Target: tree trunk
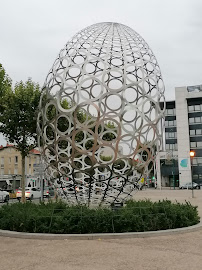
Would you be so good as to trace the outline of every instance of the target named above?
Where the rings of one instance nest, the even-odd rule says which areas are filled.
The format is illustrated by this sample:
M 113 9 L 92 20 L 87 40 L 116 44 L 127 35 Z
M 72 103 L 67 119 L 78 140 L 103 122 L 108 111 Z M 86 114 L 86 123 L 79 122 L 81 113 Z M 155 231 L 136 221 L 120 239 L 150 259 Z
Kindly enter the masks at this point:
M 25 193 L 25 157 L 26 156 L 22 155 L 22 178 L 21 182 L 22 192 L 22 196 L 21 200 L 23 204 L 24 203 L 26 202 Z

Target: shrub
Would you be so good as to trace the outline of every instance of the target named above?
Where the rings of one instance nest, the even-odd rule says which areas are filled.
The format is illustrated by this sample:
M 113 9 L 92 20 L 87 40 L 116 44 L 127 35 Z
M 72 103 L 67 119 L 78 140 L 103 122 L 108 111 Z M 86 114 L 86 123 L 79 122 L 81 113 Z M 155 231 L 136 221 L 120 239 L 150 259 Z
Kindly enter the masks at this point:
M 133 232 L 150 231 L 170 229 L 185 227 L 197 224 L 200 220 L 196 206 L 192 206 L 188 201 L 183 204 L 177 203 L 171 203 L 171 201 L 165 200 L 157 202 L 151 202 L 150 200 L 134 201 L 131 200 L 126 202 L 124 207 L 114 210 L 110 208 L 96 208 L 91 209 L 86 206 L 71 206 L 61 201 L 57 202 L 53 202 L 36 204 L 29 202 L 23 204 L 19 203 L 7 205 L 3 205 L 0 209 L 0 229 L 10 230 L 14 231 L 36 233 L 54 233 L 58 234 L 63 233 L 99 233 L 122 232 Z

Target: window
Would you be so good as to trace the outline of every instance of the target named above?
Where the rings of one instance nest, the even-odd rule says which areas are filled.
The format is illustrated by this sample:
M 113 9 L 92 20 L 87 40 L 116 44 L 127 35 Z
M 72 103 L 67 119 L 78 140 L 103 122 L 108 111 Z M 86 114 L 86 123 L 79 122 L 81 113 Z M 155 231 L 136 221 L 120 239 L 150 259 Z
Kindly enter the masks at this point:
M 191 123 L 189 124 L 194 123 L 194 118 L 189 118 L 189 123 Z
M 199 117 L 195 117 L 195 123 L 200 123 L 201 122 L 201 118 Z
M 195 111 L 200 111 L 200 105 L 195 105 L 194 108 Z
M 202 158 L 198 158 L 198 166 L 202 166 Z
M 201 123 L 201 117 L 191 117 L 193 118 L 189 118 L 189 122 L 190 124 L 195 123 Z
M 173 132 L 166 132 L 165 136 L 166 136 L 167 139 L 174 138 L 175 138 L 175 133 Z
M 18 156 L 15 156 L 15 163 L 18 163 Z
M 196 135 L 197 136 L 202 135 L 202 130 L 201 129 L 197 129 L 195 130 L 190 130 L 190 136 L 195 136 Z
M 177 138 L 177 133 L 175 132 L 166 132 L 166 134 L 165 134 L 167 139 Z
M 9 162 L 11 165 L 11 157 L 9 157 Z
M 177 150 L 177 144 L 166 144 L 166 150 Z
M 193 105 L 189 105 L 188 108 L 189 113 L 190 112 L 194 111 L 194 106 Z
M 1 157 L 1 164 L 4 164 L 4 157 Z
M 14 169 L 14 174 L 18 174 L 18 168 L 16 166 Z
M 168 127 L 172 126 L 176 126 L 176 120 L 172 120 L 168 121 L 166 119 L 165 124 L 165 126 Z
M 201 135 L 202 134 L 202 130 L 200 129 L 196 129 L 196 135 Z
M 200 142 L 190 142 L 190 148 L 202 148 L 202 141 L 198 141 Z
M 202 104 L 198 104 L 200 105 L 189 105 L 188 107 L 188 111 L 191 112 L 198 112 L 202 111 Z
M 196 142 L 190 142 L 191 149 L 192 148 L 196 148 Z
M 166 109 L 166 115 L 175 115 L 174 112 L 175 114 L 175 110 L 173 109 Z
M 196 166 L 202 166 L 202 158 L 200 157 L 196 157 L 194 158 L 193 159 L 193 165 Z
M 195 135 L 195 130 L 190 130 L 190 135 Z
M 197 142 L 197 147 L 202 147 L 202 142 L 200 141 L 201 142 Z
M 196 158 L 193 158 L 192 164 L 195 165 L 197 165 L 197 161 Z

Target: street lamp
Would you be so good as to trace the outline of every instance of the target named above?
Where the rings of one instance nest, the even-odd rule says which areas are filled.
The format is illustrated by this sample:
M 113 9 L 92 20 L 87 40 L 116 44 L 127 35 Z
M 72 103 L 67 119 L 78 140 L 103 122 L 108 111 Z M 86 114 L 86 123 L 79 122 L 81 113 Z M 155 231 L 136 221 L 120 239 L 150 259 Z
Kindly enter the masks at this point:
M 195 152 L 194 151 L 190 151 L 190 155 L 191 169 L 191 176 L 192 190 L 192 198 L 194 198 L 193 183 L 193 159 L 195 155 Z
M 174 150 L 174 144 L 172 144 L 172 150 L 171 148 L 172 152 L 172 169 L 173 183 L 173 187 L 175 191 L 175 170 L 174 165 L 175 167 L 174 160 L 174 152 L 173 154 Z M 171 127 L 170 132 L 172 132 L 174 135 L 170 138 L 174 138 L 173 137 L 175 138 L 175 133 L 174 132 L 176 131 L 172 128 Z

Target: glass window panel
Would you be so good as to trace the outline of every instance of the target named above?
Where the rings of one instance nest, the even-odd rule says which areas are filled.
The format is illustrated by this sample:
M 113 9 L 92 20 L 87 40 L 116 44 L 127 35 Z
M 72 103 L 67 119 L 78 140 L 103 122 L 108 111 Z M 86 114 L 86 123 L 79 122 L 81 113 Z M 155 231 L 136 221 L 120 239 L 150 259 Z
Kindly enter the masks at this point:
M 196 129 L 196 135 L 201 135 L 201 129 Z
M 194 106 L 190 105 L 188 108 L 189 112 L 194 111 Z
M 195 123 L 200 123 L 201 122 L 201 118 L 199 117 L 195 117 Z
M 178 146 L 179 145 L 175 144 L 175 150 L 178 150 Z
M 202 147 L 202 142 L 197 142 L 197 147 Z
M 190 130 L 190 135 L 195 135 L 195 130 Z
M 196 146 L 196 142 L 191 142 L 190 144 L 191 148 L 195 148 Z
M 169 115 L 173 115 L 173 109 L 167 109 L 168 116 Z
M 189 118 L 189 123 L 194 123 L 194 118 Z
M 198 158 L 198 166 L 202 166 L 202 158 Z
M 193 158 L 193 165 L 197 165 L 197 161 L 196 158 Z
M 169 138 L 174 138 L 174 133 L 172 132 L 169 133 Z
M 200 105 L 195 105 L 195 111 L 200 111 Z
M 193 179 L 198 179 L 198 175 L 193 175 Z
M 171 150 L 175 150 L 175 144 L 170 144 L 170 148 Z

